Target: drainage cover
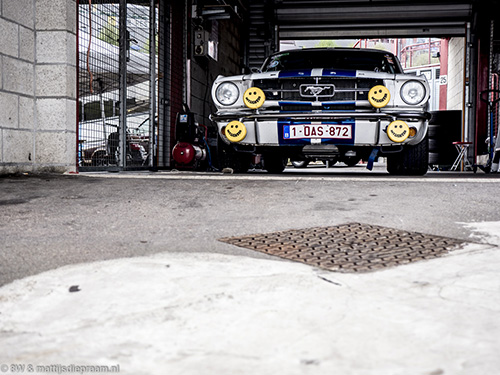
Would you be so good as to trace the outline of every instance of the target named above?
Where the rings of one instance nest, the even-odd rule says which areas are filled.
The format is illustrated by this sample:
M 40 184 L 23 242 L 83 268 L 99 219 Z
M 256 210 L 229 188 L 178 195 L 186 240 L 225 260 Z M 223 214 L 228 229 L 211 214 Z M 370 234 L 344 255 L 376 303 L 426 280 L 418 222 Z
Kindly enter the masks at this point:
M 455 239 L 406 231 L 378 226 L 355 223 L 344 224 L 344 225 L 293 230 L 264 234 L 249 235 L 238 237 L 223 238 L 219 241 L 277 256 L 287 259 L 302 262 L 312 266 L 334 271 L 345 272 L 368 272 L 388 267 L 392 267 L 417 261 L 439 257 L 459 248 L 463 245 L 465 241 Z

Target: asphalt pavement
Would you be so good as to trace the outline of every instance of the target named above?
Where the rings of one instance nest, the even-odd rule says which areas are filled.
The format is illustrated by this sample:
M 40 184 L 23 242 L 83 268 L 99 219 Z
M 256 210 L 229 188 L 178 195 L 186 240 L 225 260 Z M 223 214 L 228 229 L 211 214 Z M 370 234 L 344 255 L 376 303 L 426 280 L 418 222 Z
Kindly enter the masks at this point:
M 356 168 L 309 168 L 305 171 L 292 169 L 281 175 L 271 175 L 259 172 L 240 175 L 181 172 L 156 172 L 91 173 L 76 175 L 17 176 L 0 178 L 0 245 L 3 250 L 0 256 L 0 285 L 21 278 L 65 265 L 167 252 L 205 252 L 260 257 L 264 256 L 222 244 L 216 239 L 229 236 L 357 222 L 458 238 L 468 238 L 472 232 L 459 224 L 465 223 L 500 220 L 499 199 L 499 176 L 481 174 L 432 172 L 423 177 L 392 178 L 380 167 L 371 172 L 360 166 Z

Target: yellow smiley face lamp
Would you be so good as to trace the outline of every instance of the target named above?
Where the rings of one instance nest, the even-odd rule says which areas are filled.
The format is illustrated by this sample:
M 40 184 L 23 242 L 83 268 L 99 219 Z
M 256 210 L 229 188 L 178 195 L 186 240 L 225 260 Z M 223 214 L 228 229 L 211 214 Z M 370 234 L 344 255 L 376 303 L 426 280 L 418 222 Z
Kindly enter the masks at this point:
M 398 120 L 391 122 L 388 126 L 386 130 L 388 136 L 391 141 L 398 143 L 400 143 L 406 140 L 410 135 L 410 129 L 408 125 L 403 121 L 399 120 Z
M 234 143 L 236 142 L 240 142 L 245 138 L 247 134 L 247 130 L 245 126 L 242 122 L 238 121 L 235 120 L 228 123 L 225 128 L 224 133 L 226 137 L 229 141 Z
M 257 109 L 261 107 L 264 103 L 266 98 L 264 93 L 260 88 L 256 87 L 252 87 L 248 89 L 244 92 L 243 98 L 244 102 L 247 107 L 251 109 Z
M 371 88 L 368 94 L 368 99 L 371 105 L 376 108 L 382 108 L 386 106 L 389 102 L 390 100 L 390 93 L 388 89 L 384 86 L 382 85 L 378 85 Z

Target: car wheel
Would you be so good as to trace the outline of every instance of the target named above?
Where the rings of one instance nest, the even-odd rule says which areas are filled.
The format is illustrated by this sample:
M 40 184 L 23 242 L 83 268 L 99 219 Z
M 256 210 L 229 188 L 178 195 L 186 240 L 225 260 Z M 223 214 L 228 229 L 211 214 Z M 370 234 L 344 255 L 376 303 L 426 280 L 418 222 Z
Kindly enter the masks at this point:
M 106 153 L 103 151 L 96 151 L 92 156 L 91 161 L 91 165 L 94 166 L 107 166 L 108 164 L 108 159 Z
M 263 156 L 264 168 L 270 173 L 279 173 L 283 172 L 286 166 L 286 161 L 288 160 L 281 155 L 277 154 L 264 154 Z
M 348 166 L 349 167 L 353 167 L 359 163 L 361 159 L 359 157 L 355 156 L 349 156 L 351 157 L 346 157 L 342 158 L 342 162 Z
M 217 151 L 219 167 L 222 170 L 226 168 L 232 169 L 234 173 L 242 173 L 247 172 L 250 166 L 251 162 L 252 155 L 250 153 L 236 152 L 232 146 L 227 144 L 219 138 L 218 140 Z
M 294 167 L 297 168 L 306 168 L 309 164 L 310 161 L 308 160 L 292 160 L 291 162 Z
M 397 175 L 423 175 L 427 173 L 429 162 L 429 151 L 428 138 L 426 138 L 416 145 L 410 145 L 404 146 L 402 152 L 390 155 L 387 158 L 387 170 L 390 174 Z

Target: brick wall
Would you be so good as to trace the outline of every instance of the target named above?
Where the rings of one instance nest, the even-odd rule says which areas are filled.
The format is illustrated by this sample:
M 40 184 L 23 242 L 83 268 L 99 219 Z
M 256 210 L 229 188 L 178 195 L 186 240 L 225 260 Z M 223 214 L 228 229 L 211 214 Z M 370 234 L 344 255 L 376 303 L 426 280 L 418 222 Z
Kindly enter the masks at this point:
M 0 174 L 20 172 L 71 171 L 75 169 L 76 149 L 76 0 L 0 0 L 0 114 Z
M 449 42 L 448 78 L 448 91 L 447 95 L 448 99 L 447 108 L 449 110 L 463 110 L 463 97 L 464 93 L 463 89 L 464 73 L 464 57 L 465 47 L 464 38 L 451 38 Z

